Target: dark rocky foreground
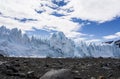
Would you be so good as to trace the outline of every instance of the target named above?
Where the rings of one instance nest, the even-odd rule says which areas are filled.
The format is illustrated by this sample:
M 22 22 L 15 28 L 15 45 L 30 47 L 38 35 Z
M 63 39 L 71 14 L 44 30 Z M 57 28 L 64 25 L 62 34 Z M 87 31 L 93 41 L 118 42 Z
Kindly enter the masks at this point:
M 2 57 L 1 55 L 0 60 L 0 79 L 40 79 L 40 77 L 44 75 L 44 74 L 52 69 L 70 69 L 74 78 L 75 79 L 120 79 L 120 59 L 115 59 L 109 58 L 103 59 L 105 58 L 80 58 L 82 59 L 74 58 L 75 59 L 69 58 L 63 58 L 59 59 L 53 58 L 14 58 Z

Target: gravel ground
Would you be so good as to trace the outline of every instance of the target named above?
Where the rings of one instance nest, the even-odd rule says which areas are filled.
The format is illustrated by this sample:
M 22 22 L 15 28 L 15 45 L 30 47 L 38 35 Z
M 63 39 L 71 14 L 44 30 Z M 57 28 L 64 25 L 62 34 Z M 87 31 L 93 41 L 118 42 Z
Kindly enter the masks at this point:
M 75 79 L 120 79 L 120 59 L 104 58 L 72 58 L 20 58 L 4 57 L 0 57 L 0 79 L 38 79 L 42 76 L 47 72 L 53 69 L 70 69 L 74 78 Z

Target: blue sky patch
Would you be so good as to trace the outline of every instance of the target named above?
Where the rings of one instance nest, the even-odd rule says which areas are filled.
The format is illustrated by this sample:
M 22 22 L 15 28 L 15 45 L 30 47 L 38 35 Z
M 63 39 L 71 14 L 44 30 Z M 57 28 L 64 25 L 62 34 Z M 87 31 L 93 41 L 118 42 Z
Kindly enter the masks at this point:
M 40 37 L 49 37 L 51 33 L 54 33 L 58 31 L 51 30 L 47 31 L 49 30 L 42 28 L 44 29 L 38 29 L 34 27 L 32 29 L 34 30 L 30 31 L 26 31 L 26 32 L 29 36 L 34 35 L 38 35 Z
M 35 12 L 37 12 L 39 14 L 43 13 L 45 11 L 41 10 L 36 10 L 35 8 Z
M 0 15 L 2 15 L 2 12 L 0 12 Z
M 73 22 L 81 24 L 82 23 L 86 24 L 90 22 L 91 21 L 85 20 L 83 20 L 79 18 L 75 17 L 71 18 L 71 22 L 72 20 Z
M 50 15 L 53 15 L 57 17 L 61 17 L 66 15 L 58 13 L 56 13 L 58 12 L 54 12 Z
M 18 19 L 20 18 L 14 18 L 14 20 L 18 20 L 18 21 L 23 23 L 31 21 L 37 21 L 37 19 L 27 18 Z
M 81 30 L 78 30 L 81 32 L 87 34 L 91 34 L 95 35 L 96 38 L 100 38 L 104 36 L 115 34 L 115 33 L 120 32 L 120 18 L 117 18 L 117 19 L 103 23 L 90 22 L 90 24 L 86 25 L 83 26 Z
M 65 0 L 59 0 L 61 1 L 56 0 L 52 0 L 53 3 L 60 7 L 63 6 L 64 6 L 69 2 L 65 2 Z
M 75 12 L 74 11 L 74 10 L 70 8 L 71 9 L 66 9 L 67 13 Z

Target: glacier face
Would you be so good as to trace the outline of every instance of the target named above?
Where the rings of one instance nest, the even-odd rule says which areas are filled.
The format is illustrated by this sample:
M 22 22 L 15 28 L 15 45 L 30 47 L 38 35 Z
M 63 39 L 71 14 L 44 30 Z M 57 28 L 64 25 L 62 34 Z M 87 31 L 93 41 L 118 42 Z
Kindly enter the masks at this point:
M 77 52 L 76 56 L 80 54 L 82 58 L 83 57 L 115 57 L 119 58 L 120 56 L 120 49 L 117 45 L 113 43 L 112 44 L 98 43 L 100 44 L 92 43 L 88 44 L 84 42 L 81 42 L 77 47 L 76 45 Z
M 4 52 L 0 52 L 0 54 L 7 55 L 7 56 L 22 57 L 44 57 L 48 56 L 53 57 L 70 57 L 74 56 L 74 44 L 71 39 L 66 38 L 64 34 L 61 32 L 56 33 L 52 35 L 51 36 L 49 39 L 38 39 L 34 37 L 29 38 L 26 34 L 22 34 L 21 31 L 16 28 L 12 29 L 11 30 L 4 27 L 0 27 L 0 50 Z
M 120 55 L 120 49 L 114 42 L 111 44 L 99 43 L 101 44 L 92 43 L 80 42 L 76 44 L 75 42 L 70 39 L 67 38 L 63 33 L 64 32 L 57 32 L 53 34 L 47 39 L 38 39 L 34 37 L 29 38 L 26 34 L 22 34 L 21 31 L 16 28 L 10 30 L 5 27 L 0 27 L 0 54 L 3 54 L 4 56 L 19 57 L 118 57 L 119 59 Z

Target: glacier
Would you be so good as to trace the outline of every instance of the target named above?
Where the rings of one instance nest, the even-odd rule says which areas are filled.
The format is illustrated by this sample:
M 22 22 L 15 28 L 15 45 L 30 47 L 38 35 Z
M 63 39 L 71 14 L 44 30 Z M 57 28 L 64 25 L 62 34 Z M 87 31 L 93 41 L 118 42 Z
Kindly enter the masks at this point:
M 1 27 L 0 28 L 0 54 L 5 55 L 3 56 L 16 57 L 41 57 L 39 58 L 46 57 L 56 57 L 54 58 L 65 57 L 63 58 L 70 57 L 72 58 L 77 57 L 107 57 L 120 58 L 120 47 L 117 45 L 116 45 L 114 41 L 110 44 L 106 43 L 96 43 L 92 42 L 90 43 L 84 42 L 82 41 L 78 43 L 75 42 L 71 39 L 66 37 L 63 32 L 59 32 L 53 33 L 50 37 L 45 39 L 39 38 L 39 39 L 35 37 L 34 36 L 30 37 L 26 34 L 25 33 L 23 34 L 20 29 L 15 28 L 11 29 L 7 29 L 7 28 L 3 26 Z

